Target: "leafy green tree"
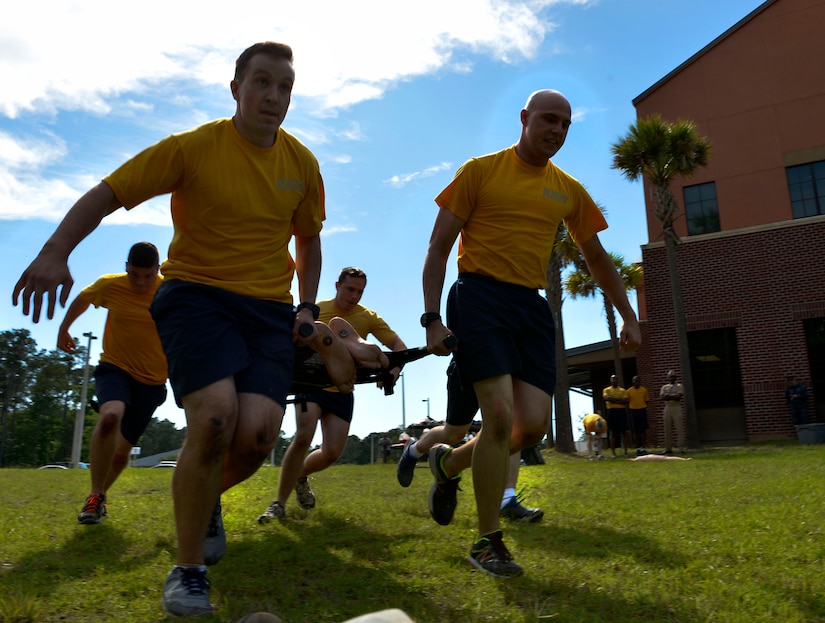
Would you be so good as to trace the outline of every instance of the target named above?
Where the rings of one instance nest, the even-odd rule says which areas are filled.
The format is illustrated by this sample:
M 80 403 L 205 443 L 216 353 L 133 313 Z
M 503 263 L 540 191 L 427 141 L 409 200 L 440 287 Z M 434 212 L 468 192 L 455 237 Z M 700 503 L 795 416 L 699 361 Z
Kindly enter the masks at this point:
M 33 374 L 32 364 L 37 353 L 37 346 L 29 331 L 25 329 L 0 332 L 0 466 L 8 465 L 7 450 L 13 437 L 18 413 L 25 408 L 29 402 L 29 391 Z
M 39 350 L 27 330 L 15 330 L 0 333 L 0 453 L 0 466 L 19 465 L 35 465 L 70 460 L 74 417 L 79 401 L 85 351 L 82 347 L 72 356 L 56 349 L 51 351 Z
M 172 421 L 166 419 L 160 420 L 153 416 L 139 442 L 142 456 L 149 456 L 181 448 L 186 436 L 186 429 L 177 429 Z
M 567 276 L 564 283 L 565 290 L 575 299 L 581 297 L 587 298 L 596 296 L 600 293 L 602 297 L 608 329 L 610 336 L 614 367 L 621 387 L 626 387 L 624 380 L 622 368 L 615 310 L 611 301 L 601 289 L 584 262 L 576 264 L 576 269 Z M 610 251 L 609 255 L 621 278 L 625 291 L 635 290 L 642 282 L 643 275 L 642 266 L 633 263 L 626 264 L 623 256 Z
M 695 124 L 689 120 L 665 121 L 658 115 L 651 115 L 630 126 L 628 134 L 612 146 L 613 168 L 620 170 L 627 179 L 635 181 L 645 176 L 653 186 L 655 201 L 654 212 L 662 227 L 671 282 L 678 350 L 682 380 L 685 392 L 687 446 L 696 449 L 699 445 L 698 421 L 696 413 L 686 325 L 678 266 L 676 247 L 680 240 L 674 229 L 674 223 L 677 217 L 676 203 L 669 184 L 677 177 L 689 177 L 699 168 L 707 165 L 710 158 L 710 143 L 698 130 Z

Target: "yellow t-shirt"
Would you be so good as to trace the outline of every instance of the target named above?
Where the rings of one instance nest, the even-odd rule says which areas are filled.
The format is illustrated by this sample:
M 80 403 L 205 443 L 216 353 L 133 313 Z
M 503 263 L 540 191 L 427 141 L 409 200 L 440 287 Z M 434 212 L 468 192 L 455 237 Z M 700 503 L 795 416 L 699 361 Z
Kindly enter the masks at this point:
M 317 302 L 320 309 L 319 321 L 328 323 L 332 318 L 338 316 L 348 321 L 364 340 L 371 332 L 383 345 L 388 346 L 398 336 L 377 313 L 359 304 L 348 312 L 336 308 L 334 304 L 334 298 Z
M 615 398 L 619 399 L 627 397 L 627 392 L 624 388 L 608 386 L 603 391 L 603 399 L 604 397 L 608 409 L 612 408 L 621 409 L 627 405 L 620 403 L 615 403 L 610 401 L 610 398 Z
M 631 386 L 626 390 L 626 394 L 629 400 L 628 408 L 633 409 L 645 409 L 649 401 L 649 397 L 647 389 L 641 385 L 638 389 L 634 386 Z
M 541 289 L 546 288 L 546 271 L 559 223 L 563 220 L 574 241 L 581 243 L 607 227 L 605 219 L 593 200 L 579 182 L 549 161 L 545 167 L 531 166 L 519 158 L 513 146 L 504 150 L 469 160 L 458 170 L 453 180 L 434 200 L 439 206 L 448 210 L 464 222 L 459 239 L 458 271 L 484 274 L 500 281 Z
M 159 275 L 151 290 L 144 294 L 137 293 L 132 289 L 126 273 L 103 276 L 82 290 L 79 297 L 98 308 L 102 307 L 108 310 L 103 337 L 103 351 L 99 361 L 114 365 L 128 373 L 137 381 L 150 385 L 163 385 L 167 380 L 167 363 L 154 322 L 149 312 L 149 306 L 162 279 Z
M 597 414 L 589 414 L 583 418 L 583 424 L 585 432 L 590 433 L 595 433 L 599 434 L 606 433 L 608 428 L 606 420 Z
M 162 271 L 166 278 L 206 284 L 259 299 L 292 303 L 291 287 L 295 264 L 288 247 L 293 235 L 312 236 L 320 232 L 325 215 L 323 184 L 317 160 L 302 143 L 280 128 L 275 143 L 271 148 L 259 148 L 239 136 L 231 119 L 220 119 L 186 132 L 169 136 L 134 157 L 104 179 L 124 206 L 129 209 L 154 196 L 171 192 L 171 209 L 174 233 Z

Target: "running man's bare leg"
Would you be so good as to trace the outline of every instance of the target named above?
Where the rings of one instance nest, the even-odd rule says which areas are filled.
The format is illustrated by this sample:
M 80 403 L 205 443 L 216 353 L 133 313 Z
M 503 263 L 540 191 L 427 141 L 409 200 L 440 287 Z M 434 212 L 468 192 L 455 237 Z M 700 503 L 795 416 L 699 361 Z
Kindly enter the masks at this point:
M 116 446 L 105 481 L 104 489 L 107 493 L 111 487 L 128 465 L 131 455 L 132 444 L 118 431 Z
M 303 411 L 301 404 L 296 404 L 296 432 L 283 457 L 279 479 L 277 500 L 285 507 L 290 496 L 295 487 L 297 480 L 302 474 L 307 451 L 314 437 L 318 422 L 322 414 L 321 408 L 317 403 L 307 402 L 307 411 Z
M 321 447 L 311 452 L 304 460 L 302 477 L 324 470 L 332 465 L 340 458 L 345 448 L 350 428 L 350 423 L 332 413 L 326 413 L 321 418 L 320 422 L 323 435 Z
M 225 491 L 248 478 L 256 472 L 273 449 L 281 430 L 284 411 L 280 404 L 268 397 L 260 394 L 238 393 L 238 403 L 239 407 L 236 427 L 224 461 L 221 492 Z
M 90 442 L 89 454 L 92 492 L 104 494 L 110 484 L 109 473 L 111 469 L 112 461 L 116 451 L 120 434 L 120 423 L 125 411 L 125 402 L 117 400 L 112 400 L 99 405 L 100 417 L 94 429 Z
M 478 435 L 469 443 L 458 449 L 459 452 L 468 445 L 473 446 L 472 463 L 473 486 L 476 499 L 479 535 L 489 534 L 499 529 L 500 506 L 508 471 L 510 452 L 510 437 L 513 425 L 514 411 L 513 383 L 511 375 L 502 375 L 476 382 L 474 386 L 482 414 L 482 428 Z
M 466 435 L 470 425 L 455 426 L 448 423 L 434 427 L 426 431 L 416 443 L 416 450 L 422 455 L 426 453 L 435 445 L 441 443 L 445 443 L 449 445 L 454 445 L 461 441 Z
M 510 455 L 507 478 L 505 485 L 505 489 L 515 489 L 517 484 L 521 463 L 521 454 L 519 450 Z
M 204 542 L 210 518 L 220 494 L 225 456 L 232 441 L 238 418 L 238 399 L 233 378 L 227 377 L 185 396 L 182 400 L 187 420 L 187 437 L 177 461 L 172 483 L 176 530 L 178 543 L 177 565 L 204 565 Z

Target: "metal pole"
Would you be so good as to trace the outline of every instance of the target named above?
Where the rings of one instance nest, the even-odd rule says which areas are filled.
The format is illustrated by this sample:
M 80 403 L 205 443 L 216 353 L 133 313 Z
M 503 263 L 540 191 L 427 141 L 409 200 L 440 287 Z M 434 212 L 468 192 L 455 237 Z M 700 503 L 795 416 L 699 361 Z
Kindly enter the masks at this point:
M 89 365 L 91 345 L 92 340 L 98 338 L 90 332 L 87 332 L 82 335 L 88 338 L 87 350 L 85 357 L 83 379 L 81 394 L 81 402 L 76 414 L 73 442 L 72 448 L 71 467 L 75 468 L 79 467 L 81 455 L 82 441 L 87 401 L 89 378 Z
M 401 379 L 402 397 L 402 431 L 406 430 L 406 424 L 405 401 L 405 390 L 404 375 L 403 370 L 400 374 Z
M 429 397 L 425 399 L 422 399 L 422 402 L 426 402 L 427 404 L 427 419 L 430 420 L 430 399 Z

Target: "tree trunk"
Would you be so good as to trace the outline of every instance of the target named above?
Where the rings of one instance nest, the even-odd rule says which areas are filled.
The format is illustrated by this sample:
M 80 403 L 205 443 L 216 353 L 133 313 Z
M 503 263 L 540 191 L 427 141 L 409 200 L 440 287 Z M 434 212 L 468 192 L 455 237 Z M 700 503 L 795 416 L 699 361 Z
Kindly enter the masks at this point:
M 671 276 L 672 298 L 673 302 L 678 353 L 681 371 L 681 377 L 684 388 L 684 397 L 686 424 L 686 440 L 678 440 L 689 448 L 695 449 L 700 447 L 698 422 L 695 405 L 690 357 L 687 335 L 687 325 L 683 303 L 677 259 L 675 234 L 669 235 L 665 232 L 665 246 L 669 271 Z
M 619 343 L 617 335 L 617 325 L 616 321 L 615 310 L 609 298 L 602 292 L 605 311 L 610 337 L 615 374 L 617 375 L 619 386 L 626 389 L 624 379 L 620 353 Z
M 552 420 L 547 430 L 548 446 L 553 445 L 558 452 L 567 453 L 572 453 L 576 450 L 573 437 L 569 396 L 569 379 L 565 354 L 565 347 L 562 315 L 561 254 L 555 251 L 551 255 L 547 270 L 547 285 L 546 294 L 548 302 L 555 324 L 555 341 L 556 379 L 554 397 L 556 431 L 555 444 L 552 444 L 553 439 Z

